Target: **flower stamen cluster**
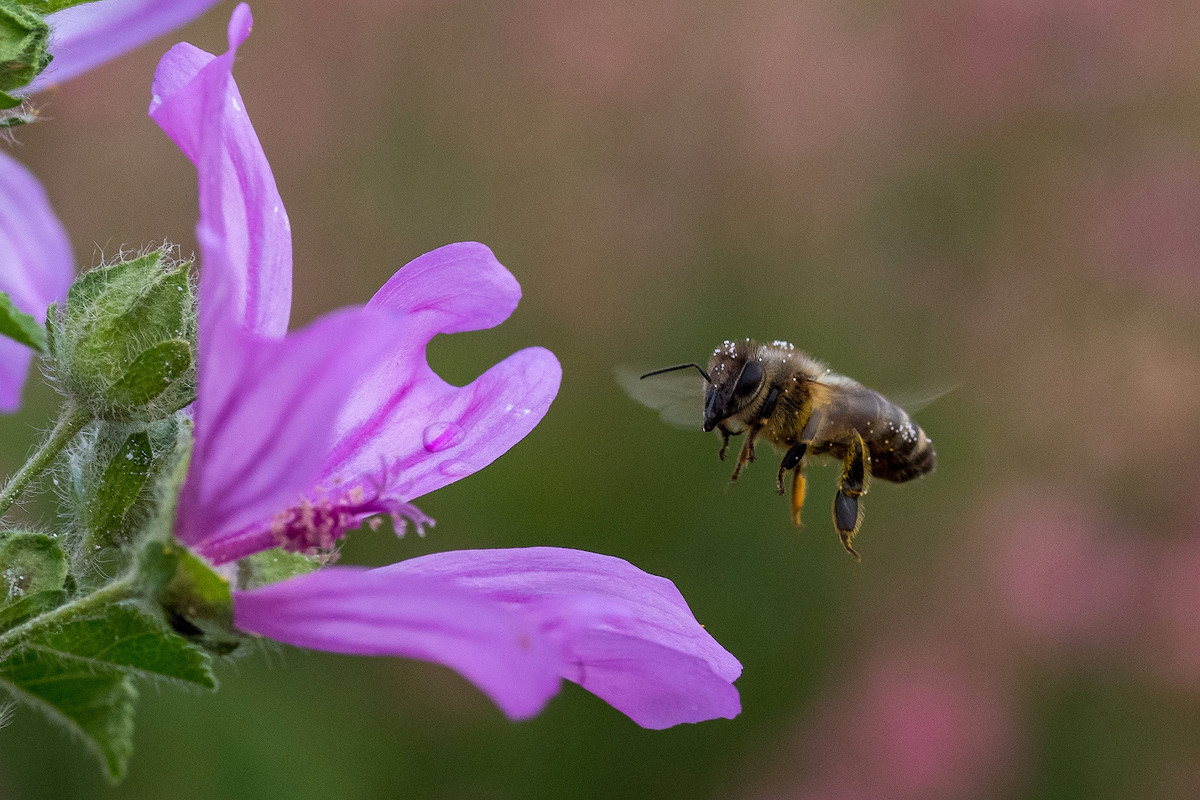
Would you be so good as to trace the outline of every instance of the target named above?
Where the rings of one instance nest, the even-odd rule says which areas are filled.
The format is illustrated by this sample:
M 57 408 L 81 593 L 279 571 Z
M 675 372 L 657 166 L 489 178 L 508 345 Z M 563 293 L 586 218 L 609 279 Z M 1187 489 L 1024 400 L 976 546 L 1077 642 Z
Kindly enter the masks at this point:
M 360 484 L 336 494 L 317 486 L 312 497 L 303 498 L 298 505 L 278 513 L 271 520 L 270 531 L 277 545 L 283 550 L 309 556 L 317 556 L 331 552 L 337 541 L 366 522 L 373 529 L 378 528 L 384 515 L 390 517 L 398 534 L 402 534 L 411 521 L 418 535 L 424 536 L 424 526 L 432 526 L 434 521 L 413 505 L 386 498 L 377 492 L 369 494 Z

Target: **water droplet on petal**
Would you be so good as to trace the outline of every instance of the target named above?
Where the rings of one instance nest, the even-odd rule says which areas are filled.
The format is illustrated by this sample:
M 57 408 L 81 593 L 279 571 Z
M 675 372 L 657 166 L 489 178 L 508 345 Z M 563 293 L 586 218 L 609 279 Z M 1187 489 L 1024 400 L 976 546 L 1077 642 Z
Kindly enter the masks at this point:
M 423 433 L 423 443 L 426 450 L 432 453 L 443 451 L 460 443 L 465 438 L 465 433 L 462 427 L 452 422 L 440 422 L 428 426 Z
M 474 472 L 475 468 L 467 462 L 455 459 L 450 459 L 440 464 L 438 469 L 444 476 L 454 478 L 461 478 Z

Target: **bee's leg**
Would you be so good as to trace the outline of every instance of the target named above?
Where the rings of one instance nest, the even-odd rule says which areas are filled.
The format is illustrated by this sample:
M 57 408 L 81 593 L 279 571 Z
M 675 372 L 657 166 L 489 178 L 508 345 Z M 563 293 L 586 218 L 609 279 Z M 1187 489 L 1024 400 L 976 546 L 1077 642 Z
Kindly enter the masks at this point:
M 862 517 L 859 498 L 867 492 L 869 471 L 869 453 L 860 435 L 856 432 L 850 445 L 844 464 L 838 490 L 833 503 L 833 515 L 835 526 L 846 550 L 861 562 L 861 558 L 852 546 L 852 541 L 859 529 Z
M 719 459 L 723 461 L 725 458 L 730 438 L 734 434 L 723 423 L 718 423 L 717 428 L 722 437 L 722 445 L 719 454 Z
M 740 452 L 735 469 L 731 477 L 731 482 L 735 482 L 738 480 L 740 473 L 746 464 L 755 460 L 755 444 L 760 428 L 756 426 L 751 428 L 747 431 L 747 438 Z
M 784 476 L 787 471 L 794 470 L 791 501 L 791 516 L 793 524 L 798 527 L 802 527 L 801 514 L 806 492 L 806 481 L 803 471 L 803 460 L 807 447 L 807 443 L 797 443 L 788 450 L 781 463 L 777 478 L 777 487 L 779 495 L 784 493 Z
M 803 526 L 801 519 L 801 514 L 805 498 L 806 490 L 806 479 L 804 475 L 802 465 L 796 468 L 794 475 L 791 500 L 791 516 L 793 525 L 798 528 Z
M 799 443 L 791 446 L 783 458 L 777 476 L 777 491 L 780 495 L 784 494 L 784 476 L 787 471 L 799 468 L 807 447 L 807 443 Z

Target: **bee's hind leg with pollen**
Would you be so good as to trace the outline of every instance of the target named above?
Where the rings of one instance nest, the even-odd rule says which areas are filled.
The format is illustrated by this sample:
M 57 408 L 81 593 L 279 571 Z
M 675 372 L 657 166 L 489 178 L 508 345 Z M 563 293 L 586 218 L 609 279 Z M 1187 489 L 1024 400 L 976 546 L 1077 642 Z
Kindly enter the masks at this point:
M 853 549 L 852 542 L 861 524 L 862 516 L 859 498 L 867 492 L 869 471 L 869 453 L 861 436 L 855 431 L 844 464 L 838 490 L 833 502 L 833 516 L 835 525 L 844 547 L 856 560 L 861 561 L 861 556 Z
M 803 460 L 807 447 L 807 443 L 802 442 L 792 445 L 783 458 L 777 476 L 777 490 L 780 495 L 784 494 L 784 474 L 790 470 L 794 470 L 791 498 L 791 515 L 792 523 L 797 527 L 802 527 L 801 515 L 806 493 L 806 481 L 803 471 Z

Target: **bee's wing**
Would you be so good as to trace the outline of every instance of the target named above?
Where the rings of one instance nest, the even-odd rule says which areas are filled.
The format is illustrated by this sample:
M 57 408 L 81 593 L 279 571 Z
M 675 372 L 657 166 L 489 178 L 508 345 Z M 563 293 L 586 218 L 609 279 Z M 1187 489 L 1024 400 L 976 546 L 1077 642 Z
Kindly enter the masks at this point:
M 902 393 L 891 394 L 887 395 L 891 401 L 898 405 L 911 415 L 917 413 L 941 398 L 959 388 L 962 384 L 945 384 Z
M 902 414 L 902 419 L 933 402 L 958 387 L 954 385 L 931 392 L 887 397 L 853 380 L 840 375 L 830 374 L 818 381 L 828 392 L 825 404 L 814 412 L 810 420 L 812 430 L 805 430 L 805 436 L 814 441 L 841 439 L 852 430 L 865 431 L 870 430 L 872 425 L 885 420 L 895 420 L 896 409 Z
M 703 379 L 694 372 L 667 373 L 640 378 L 647 370 L 622 365 L 615 368 L 614 372 L 618 382 L 630 397 L 649 408 L 657 410 L 664 421 L 676 427 L 702 429 L 705 385 Z

